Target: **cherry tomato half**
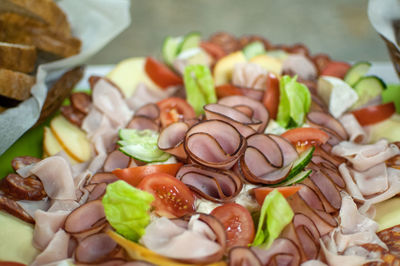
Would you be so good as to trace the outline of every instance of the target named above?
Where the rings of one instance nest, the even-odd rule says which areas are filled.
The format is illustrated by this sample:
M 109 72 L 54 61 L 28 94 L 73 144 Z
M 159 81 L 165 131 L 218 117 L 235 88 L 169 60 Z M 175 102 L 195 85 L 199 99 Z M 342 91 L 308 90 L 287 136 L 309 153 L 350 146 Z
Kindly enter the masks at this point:
M 279 187 L 275 188 L 269 187 L 260 187 L 253 189 L 253 192 L 256 199 L 259 205 L 262 206 L 263 203 L 266 196 L 275 189 L 276 189 L 286 198 L 294 194 L 299 191 L 301 187 L 299 186 L 289 186 L 287 187 Z
M 195 210 L 194 202 L 195 198 L 190 189 L 183 183 L 172 175 L 161 173 L 157 173 L 146 176 L 139 184 L 138 188 L 153 194 L 155 199 L 152 204 L 157 214 L 169 218 L 174 218 L 181 217 L 187 214 L 193 213 Z
M 318 145 L 325 144 L 329 139 L 329 135 L 325 132 L 324 131 L 317 128 L 313 128 L 309 127 L 310 128 L 297 128 L 291 129 L 282 134 L 282 137 L 286 138 L 288 140 L 294 145 L 299 146 L 303 146 L 309 144 L 314 144 Z
M 351 65 L 345 62 L 334 61 L 330 61 L 332 62 L 327 63 L 323 70 L 321 71 L 320 75 L 331 76 L 343 79 L 348 70 L 351 68 Z
M 227 236 L 227 249 L 237 246 L 246 246 L 253 241 L 255 232 L 254 225 L 250 212 L 244 207 L 236 203 L 227 203 L 214 209 L 211 214 L 219 220 L 223 225 L 225 229 Z
M 181 163 L 177 163 L 173 164 L 151 165 L 146 165 L 142 166 L 126 168 L 122 169 L 115 169 L 112 173 L 120 179 L 125 181 L 131 185 L 136 187 L 147 175 L 158 173 L 164 173 L 169 174 L 175 176 L 180 167 L 184 164 Z
M 160 110 L 160 118 L 162 126 L 164 127 L 174 122 L 180 121 L 184 119 L 191 119 L 196 117 L 196 114 L 192 106 L 185 100 L 181 98 L 175 97 L 169 97 L 157 103 Z
M 371 125 L 380 122 L 389 118 L 394 114 L 396 110 L 393 102 L 383 104 L 374 106 L 370 106 L 360 109 L 356 110 L 352 112 L 358 121 L 362 126 Z
M 183 84 L 182 78 L 180 77 L 165 65 L 159 62 L 153 58 L 152 57 L 148 57 L 146 58 L 145 67 L 145 71 L 154 83 L 155 83 L 159 86 L 164 89 L 170 86 L 181 85 Z
M 267 109 L 271 118 L 276 120 L 277 115 L 280 98 L 280 95 L 279 80 L 274 74 L 270 73 L 269 73 L 267 77 L 266 85 L 266 89 L 263 96 L 262 102 L 263 104 Z

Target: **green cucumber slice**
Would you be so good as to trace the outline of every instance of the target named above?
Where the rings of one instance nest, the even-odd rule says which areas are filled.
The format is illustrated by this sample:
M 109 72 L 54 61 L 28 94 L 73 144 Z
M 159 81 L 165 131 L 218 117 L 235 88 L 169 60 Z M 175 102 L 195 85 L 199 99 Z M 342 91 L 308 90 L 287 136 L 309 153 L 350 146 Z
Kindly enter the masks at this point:
M 356 103 L 352 106 L 352 109 L 356 109 L 363 106 L 369 102 L 370 101 L 381 95 L 386 88 L 386 85 L 383 80 L 376 76 L 366 76 L 362 78 L 354 85 L 354 89 L 358 95 L 358 99 Z
M 120 141 L 118 141 L 118 145 L 120 145 L 120 151 L 129 156 L 141 161 L 146 162 L 159 162 L 166 161 L 170 156 L 170 154 L 166 153 L 159 149 L 157 144 L 159 135 L 157 132 L 149 130 L 122 129 L 121 129 L 119 132 Z
M 298 158 L 294 161 L 293 166 L 286 180 L 288 180 L 292 178 L 301 172 L 311 161 L 313 153 L 315 149 L 315 148 L 313 145 L 306 150 L 301 153 Z
M 348 70 L 344 78 L 344 81 L 350 85 L 352 87 L 367 73 L 371 66 L 371 63 L 369 62 L 357 62 Z
M 310 169 L 311 170 L 307 170 L 299 172 L 299 173 L 290 179 L 282 183 L 276 185 L 273 187 L 277 187 L 288 186 L 293 185 L 301 182 L 311 174 L 312 170 Z
M 266 50 L 265 52 L 264 44 L 258 40 L 247 45 L 243 48 L 243 52 L 246 58 L 249 60 L 254 57 L 261 54 L 265 54 Z
M 188 33 L 184 38 L 179 48 L 178 49 L 178 53 L 176 54 L 179 54 L 184 51 L 188 49 L 194 48 L 199 46 L 201 40 L 201 36 L 200 33 L 196 32 L 191 32 L 193 33 Z
M 178 55 L 178 51 L 183 41 L 183 37 L 173 37 L 169 36 L 167 37 L 166 37 L 163 43 L 162 51 L 162 55 L 165 63 L 169 64 L 167 65 L 172 65 L 172 64 L 174 60 L 177 56 Z

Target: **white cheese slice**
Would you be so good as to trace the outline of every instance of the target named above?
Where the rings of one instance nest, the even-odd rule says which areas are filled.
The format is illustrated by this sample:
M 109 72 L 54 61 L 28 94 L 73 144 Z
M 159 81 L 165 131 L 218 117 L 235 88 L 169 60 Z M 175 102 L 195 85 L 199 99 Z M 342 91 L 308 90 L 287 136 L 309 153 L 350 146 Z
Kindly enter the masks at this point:
M 329 107 L 329 111 L 335 118 L 339 117 L 358 100 L 358 96 L 354 89 L 341 79 L 335 77 L 325 76 L 321 76 L 318 81 L 318 87 L 317 89 L 318 95 Z

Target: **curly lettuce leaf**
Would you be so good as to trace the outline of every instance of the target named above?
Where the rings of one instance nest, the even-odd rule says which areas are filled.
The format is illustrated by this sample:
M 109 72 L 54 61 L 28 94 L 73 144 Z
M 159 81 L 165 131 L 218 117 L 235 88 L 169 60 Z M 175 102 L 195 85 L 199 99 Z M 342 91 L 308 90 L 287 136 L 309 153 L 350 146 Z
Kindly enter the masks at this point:
M 214 82 L 210 70 L 207 66 L 203 65 L 190 65 L 185 68 L 184 75 L 184 83 L 186 91 L 186 96 L 189 103 L 194 109 L 197 115 L 204 114 L 203 106 L 210 103 L 217 103 L 217 98 L 214 86 Z
M 106 193 L 103 198 L 102 201 L 107 220 L 118 233 L 130 240 L 134 241 L 138 241 L 145 232 L 146 227 L 150 221 L 150 216 L 149 212 L 151 205 L 151 203 L 154 199 L 153 195 L 147 192 L 138 189 L 121 180 L 120 180 L 107 186 Z
M 260 214 L 256 235 L 252 244 L 252 246 L 258 246 L 262 248 L 269 248 L 275 239 L 279 236 L 281 232 L 292 220 L 294 215 L 293 211 L 288 203 L 282 194 L 276 189 L 268 194 L 263 203 Z
M 298 76 L 292 77 L 286 75 L 281 78 L 280 83 L 280 101 L 278 109 L 277 120 L 278 124 L 284 128 L 299 127 L 304 123 L 306 115 L 309 111 L 311 104 L 311 95 L 308 89 L 305 85 L 300 83 L 296 81 L 297 77 Z

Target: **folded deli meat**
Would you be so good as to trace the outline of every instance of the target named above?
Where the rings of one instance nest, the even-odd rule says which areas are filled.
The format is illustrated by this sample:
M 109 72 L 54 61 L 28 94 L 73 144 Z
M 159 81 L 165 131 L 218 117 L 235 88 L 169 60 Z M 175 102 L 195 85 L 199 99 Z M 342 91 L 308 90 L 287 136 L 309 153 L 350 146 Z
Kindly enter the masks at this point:
M 162 58 L 146 57 L 131 58 L 120 62 L 107 76 L 90 76 L 88 90 L 73 91 L 66 103 L 43 130 L 43 158 L 17 157 L 11 162 L 14 170 L 2 180 L 0 198 L 1 216 L 7 212 L 19 219 L 9 220 L 10 225 L 33 227 L 27 249 L 36 252 L 29 257 L 12 257 L 0 247 L 0 259 L 35 265 L 54 265 L 60 263 L 108 265 L 385 265 L 399 264 L 399 236 L 400 212 L 395 208 L 400 188 L 400 135 L 381 133 L 381 138 L 371 137 L 382 125 L 398 132 L 400 126 L 396 109 L 399 99 L 386 100 L 391 91 L 379 77 L 367 75 L 369 62 L 360 62 L 352 65 L 332 59 L 327 54 L 313 54 L 303 45 L 275 45 L 260 36 L 246 36 L 238 38 L 226 33 L 218 33 L 205 40 L 197 33 L 190 33 L 184 36 L 167 36 L 161 49 Z M 352 97 L 343 98 L 343 93 L 349 93 Z M 67 31 L 62 37 L 71 38 Z M 19 248 L 11 243 L 10 248 Z

